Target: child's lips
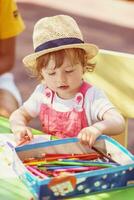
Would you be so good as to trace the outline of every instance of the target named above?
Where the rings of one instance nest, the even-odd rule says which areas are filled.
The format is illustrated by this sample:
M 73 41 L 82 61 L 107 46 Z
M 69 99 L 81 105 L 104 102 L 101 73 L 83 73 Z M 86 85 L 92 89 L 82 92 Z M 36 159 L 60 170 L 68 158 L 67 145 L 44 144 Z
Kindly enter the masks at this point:
M 65 90 L 69 88 L 69 86 L 60 86 L 59 89 L 61 89 Z

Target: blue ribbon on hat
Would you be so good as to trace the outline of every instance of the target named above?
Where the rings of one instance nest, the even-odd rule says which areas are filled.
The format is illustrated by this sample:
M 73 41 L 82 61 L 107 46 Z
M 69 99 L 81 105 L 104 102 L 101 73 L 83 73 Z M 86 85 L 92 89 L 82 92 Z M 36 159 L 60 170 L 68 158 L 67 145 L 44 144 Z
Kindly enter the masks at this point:
M 57 47 L 65 45 L 76 44 L 80 44 L 85 42 L 77 38 L 59 38 L 61 39 L 57 39 L 46 42 L 38 46 L 35 50 L 35 52 L 40 52 L 38 51 L 46 50 L 48 49 Z

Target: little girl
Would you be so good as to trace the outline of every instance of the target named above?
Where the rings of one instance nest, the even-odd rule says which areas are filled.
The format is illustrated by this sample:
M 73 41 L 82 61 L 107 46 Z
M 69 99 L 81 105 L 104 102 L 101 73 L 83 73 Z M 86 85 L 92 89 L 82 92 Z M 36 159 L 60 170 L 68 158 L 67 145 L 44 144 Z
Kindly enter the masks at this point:
M 94 66 L 90 64 L 90 59 L 97 55 L 98 51 L 97 46 L 88 43 L 84 43 L 80 29 L 74 19 L 69 16 L 63 15 L 57 15 L 59 16 L 47 17 L 39 20 L 35 26 L 33 36 L 33 41 L 35 53 L 26 56 L 23 61 L 26 66 L 43 81 L 38 85 L 33 93 L 27 101 L 17 110 L 13 112 L 10 118 L 11 129 L 18 139 L 18 142 L 29 141 L 33 138 L 30 128 L 27 125 L 32 118 L 39 116 L 42 126 L 44 132 L 61 138 L 72 137 L 78 137 L 82 143 L 88 143 L 91 148 L 98 136 L 102 134 L 113 135 L 123 132 L 125 124 L 122 116 L 118 113 L 113 105 L 109 101 L 103 92 L 103 91 L 90 84 L 86 83 L 83 79 L 83 75 L 85 71 L 93 71 Z

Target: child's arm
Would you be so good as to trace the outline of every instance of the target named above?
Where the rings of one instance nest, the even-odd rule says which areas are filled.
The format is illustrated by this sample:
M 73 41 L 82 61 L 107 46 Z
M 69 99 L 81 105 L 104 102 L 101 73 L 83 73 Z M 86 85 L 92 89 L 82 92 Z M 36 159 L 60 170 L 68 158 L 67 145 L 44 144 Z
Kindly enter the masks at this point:
M 123 132 L 125 128 L 125 122 L 123 117 L 114 109 L 109 109 L 111 110 L 106 111 L 103 116 L 103 120 L 98 122 L 97 122 L 91 126 L 86 128 L 82 129 L 78 135 L 78 138 L 84 143 L 88 143 L 90 147 L 94 144 L 97 138 L 98 137 L 102 134 L 113 135 L 119 134 Z
M 121 133 L 125 130 L 125 121 L 121 114 L 114 109 L 111 109 L 106 112 L 105 112 L 103 116 L 103 120 L 95 123 L 94 125 L 93 123 L 93 126 L 100 130 L 103 134 L 112 135 L 117 135 Z
M 26 143 L 32 139 L 33 137 L 31 130 L 28 126 L 27 128 L 28 121 L 29 122 L 32 118 L 26 111 L 23 106 L 21 107 L 12 113 L 9 119 L 10 125 L 13 132 L 15 136 L 17 143 L 20 143 L 24 141 L 24 143 Z

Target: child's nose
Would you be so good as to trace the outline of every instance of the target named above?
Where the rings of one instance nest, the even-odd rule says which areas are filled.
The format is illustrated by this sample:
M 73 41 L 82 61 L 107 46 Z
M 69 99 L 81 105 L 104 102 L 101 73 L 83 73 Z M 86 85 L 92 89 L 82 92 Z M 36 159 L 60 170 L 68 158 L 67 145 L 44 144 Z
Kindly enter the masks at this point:
M 61 84 L 65 83 L 66 79 L 64 74 L 62 73 L 58 73 L 57 81 L 60 85 Z

